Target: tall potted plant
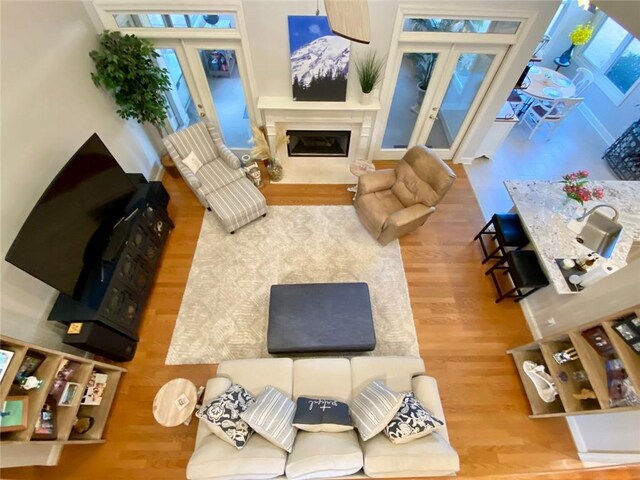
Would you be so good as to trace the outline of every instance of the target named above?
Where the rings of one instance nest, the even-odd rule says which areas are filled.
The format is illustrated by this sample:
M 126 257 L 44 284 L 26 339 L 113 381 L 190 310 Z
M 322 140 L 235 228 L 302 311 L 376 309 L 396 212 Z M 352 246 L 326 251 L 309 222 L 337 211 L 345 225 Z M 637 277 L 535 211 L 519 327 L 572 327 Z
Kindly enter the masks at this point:
M 370 104 L 374 96 L 372 92 L 374 88 L 378 85 L 381 79 L 385 61 L 377 56 L 376 50 L 370 50 L 365 55 L 355 58 L 355 65 L 361 88 L 362 95 L 361 100 L 361 104 Z
M 430 80 L 436 59 L 436 54 L 430 53 L 426 53 L 424 54 L 417 54 L 415 66 L 415 74 L 417 82 L 416 87 L 418 91 L 417 98 L 418 109 L 422 102 Z
M 117 105 L 117 114 L 124 119 L 134 119 L 141 123 L 149 123 L 162 131 L 167 115 L 167 101 L 165 95 L 170 89 L 170 78 L 166 69 L 160 67 L 156 60 L 159 55 L 150 41 L 129 34 L 123 35 L 119 32 L 104 31 L 99 37 L 99 47 L 88 54 L 95 63 L 96 71 L 91 73 L 91 77 L 96 87 L 103 87 L 112 93 Z

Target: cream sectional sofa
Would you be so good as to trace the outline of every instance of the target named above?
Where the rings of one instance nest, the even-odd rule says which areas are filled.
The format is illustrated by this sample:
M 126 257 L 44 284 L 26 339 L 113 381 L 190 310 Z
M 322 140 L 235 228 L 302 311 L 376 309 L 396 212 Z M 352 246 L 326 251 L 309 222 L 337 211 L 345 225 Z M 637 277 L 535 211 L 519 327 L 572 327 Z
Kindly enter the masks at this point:
M 194 452 L 187 466 L 187 478 L 191 480 L 226 479 L 267 479 L 280 477 L 295 480 L 348 476 L 361 477 L 402 477 L 454 475 L 459 469 L 458 453 L 449 445 L 446 426 L 427 436 L 409 443 L 400 445 L 393 444 L 381 433 L 366 442 L 361 442 L 355 430 L 340 433 L 310 432 L 298 431 L 292 453 L 288 454 L 255 433 L 243 449 L 239 450 L 217 438 L 200 419 Z M 275 358 L 227 361 L 220 364 L 215 377 L 208 381 L 204 397 L 205 404 L 223 393 L 233 382 L 242 385 L 256 398 L 267 385 L 274 386 L 295 400 L 300 396 L 334 399 L 348 403 L 372 380 L 382 380 L 392 389 L 399 392 L 413 391 L 421 403 L 446 423 L 435 379 L 425 375 L 424 363 L 419 357 L 363 357 L 351 358 L 309 358 L 301 359 Z

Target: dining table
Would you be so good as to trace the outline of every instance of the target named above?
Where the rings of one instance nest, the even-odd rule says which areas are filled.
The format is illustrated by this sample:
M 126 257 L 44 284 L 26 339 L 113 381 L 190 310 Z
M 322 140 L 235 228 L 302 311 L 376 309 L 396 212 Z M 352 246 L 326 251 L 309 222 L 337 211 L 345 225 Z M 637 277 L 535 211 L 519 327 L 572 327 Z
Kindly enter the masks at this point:
M 530 82 L 520 89 L 524 94 L 534 99 L 545 101 L 553 101 L 559 98 L 570 98 L 575 96 L 576 91 L 576 87 L 572 80 L 561 73 L 548 68 L 535 65 L 530 68 L 526 78 Z

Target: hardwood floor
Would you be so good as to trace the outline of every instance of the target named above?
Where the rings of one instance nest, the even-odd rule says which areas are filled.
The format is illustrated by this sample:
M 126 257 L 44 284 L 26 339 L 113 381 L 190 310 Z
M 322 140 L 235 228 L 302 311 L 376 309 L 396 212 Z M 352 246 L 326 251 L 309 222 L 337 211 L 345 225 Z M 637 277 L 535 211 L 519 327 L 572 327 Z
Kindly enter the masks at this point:
M 454 165 L 458 180 L 425 226 L 400 241 L 421 351 L 428 373 L 437 378 L 452 443 L 461 456 L 461 471 L 458 478 L 621 480 L 640 478 L 640 467 L 591 470 L 582 470 L 564 419 L 531 420 L 524 392 L 507 349 L 532 340 L 520 308 L 508 300 L 496 306 L 494 290 L 481 265 L 479 249 L 471 240 L 484 223 L 465 171 Z M 176 225 L 168 243 L 142 323 L 138 351 L 121 383 L 106 431 L 106 444 L 65 447 L 59 466 L 2 470 L 0 477 L 6 479 L 48 479 L 135 480 L 184 479 L 186 465 L 194 447 L 196 424 L 165 429 L 156 423 L 151 412 L 153 398 L 160 386 L 170 379 L 183 376 L 200 385 L 215 374 L 216 365 L 166 366 L 164 361 L 190 268 L 204 211 L 183 182 L 166 175 L 164 182 L 171 196 L 170 213 Z M 270 205 L 333 204 L 351 204 L 351 196 L 342 185 L 274 185 L 262 189 Z

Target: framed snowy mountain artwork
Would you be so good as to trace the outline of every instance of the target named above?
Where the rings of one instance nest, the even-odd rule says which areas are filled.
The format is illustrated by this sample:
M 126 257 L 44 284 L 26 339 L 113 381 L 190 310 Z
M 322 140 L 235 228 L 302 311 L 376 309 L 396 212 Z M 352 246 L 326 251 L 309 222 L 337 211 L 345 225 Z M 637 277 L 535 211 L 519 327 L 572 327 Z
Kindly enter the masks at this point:
M 326 16 L 288 16 L 292 77 L 293 99 L 299 101 L 346 101 L 347 82 L 350 48 L 350 41 L 332 33 Z

